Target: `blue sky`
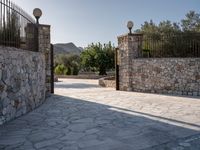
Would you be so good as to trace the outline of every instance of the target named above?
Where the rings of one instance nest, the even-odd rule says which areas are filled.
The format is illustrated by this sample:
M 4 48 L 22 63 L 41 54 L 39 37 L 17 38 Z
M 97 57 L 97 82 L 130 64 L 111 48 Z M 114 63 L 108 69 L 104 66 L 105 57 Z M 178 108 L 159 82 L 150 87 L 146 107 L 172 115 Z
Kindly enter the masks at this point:
M 116 45 L 117 41 L 117 36 L 128 32 L 126 26 L 127 20 L 131 20 L 135 23 L 134 30 L 140 28 L 141 24 L 152 19 L 157 23 L 163 20 L 170 20 L 176 22 L 178 22 L 185 17 L 185 14 L 191 10 L 195 10 L 196 12 L 200 13 L 200 0 L 11 0 L 21 7 L 30 14 L 32 15 L 32 10 L 36 7 L 41 8 L 43 12 L 43 16 L 41 18 L 40 23 L 45 24 L 50 24 L 52 31 L 52 37 L 51 39 L 52 43 L 65 43 L 72 42 L 79 46 L 85 47 L 88 44 L 92 42 L 100 42 L 104 43 L 110 41 Z

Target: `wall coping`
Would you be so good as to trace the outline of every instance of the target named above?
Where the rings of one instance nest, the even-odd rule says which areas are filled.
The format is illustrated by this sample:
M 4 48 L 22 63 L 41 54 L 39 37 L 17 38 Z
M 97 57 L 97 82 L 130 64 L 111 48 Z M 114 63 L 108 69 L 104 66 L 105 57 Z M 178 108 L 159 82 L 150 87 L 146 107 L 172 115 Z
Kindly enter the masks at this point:
M 110 76 L 108 77 L 103 77 L 98 80 L 112 81 L 115 81 L 115 76 Z
M 117 37 L 118 38 L 120 38 L 128 36 L 142 36 L 144 34 L 140 33 L 131 33 L 133 34 L 126 33 L 128 34 L 124 34 Z
M 39 53 L 37 54 L 42 53 L 42 52 L 33 51 L 20 49 L 13 47 L 8 47 L 0 46 L 0 52 L 1 50 L 4 51 L 15 51 L 25 53 L 29 52 L 27 53 Z
M 51 27 L 51 25 L 43 24 L 38 24 L 39 28 L 40 26 L 43 27 Z
M 155 60 L 167 59 L 165 60 L 172 59 L 178 59 L 176 60 L 184 59 L 182 60 L 186 59 L 184 60 L 189 59 L 200 59 L 200 57 L 169 57 L 165 58 L 167 57 L 159 58 L 141 58 L 137 57 L 139 58 L 134 58 L 131 60 L 153 60 L 157 59 Z

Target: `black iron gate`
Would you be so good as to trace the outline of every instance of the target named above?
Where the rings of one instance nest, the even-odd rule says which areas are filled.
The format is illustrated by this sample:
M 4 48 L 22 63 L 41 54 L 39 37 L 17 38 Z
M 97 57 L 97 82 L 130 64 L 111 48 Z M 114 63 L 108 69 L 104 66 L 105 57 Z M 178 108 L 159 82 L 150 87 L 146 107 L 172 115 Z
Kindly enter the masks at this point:
M 116 90 L 119 90 L 119 50 L 117 47 L 115 50 L 115 72 L 116 70 L 115 74 L 116 86 Z
M 51 93 L 54 93 L 54 57 L 53 44 L 51 44 L 51 48 L 50 55 L 51 65 L 50 63 L 51 67 L 50 65 L 51 69 Z

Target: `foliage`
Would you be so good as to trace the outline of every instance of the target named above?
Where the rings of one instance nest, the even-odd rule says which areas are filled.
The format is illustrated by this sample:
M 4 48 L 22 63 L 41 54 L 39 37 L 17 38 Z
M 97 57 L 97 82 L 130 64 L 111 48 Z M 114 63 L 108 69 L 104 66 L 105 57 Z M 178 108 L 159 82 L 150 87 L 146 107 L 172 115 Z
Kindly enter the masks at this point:
M 169 21 L 170 20 L 162 21 L 157 25 L 153 22 L 153 20 L 143 22 L 145 23 L 140 27 L 142 28 L 136 31 L 139 32 L 147 34 L 160 34 L 164 35 L 173 33 L 190 32 L 200 32 L 200 14 L 195 12 L 196 11 L 190 11 L 190 12 L 186 14 L 186 18 L 181 20 L 182 21 L 178 23 Z
M 81 54 L 81 67 L 82 67 L 84 71 L 98 71 L 99 73 L 99 75 L 106 75 L 106 70 L 115 68 L 114 67 L 114 46 L 111 45 L 111 42 L 110 42 L 107 44 L 96 43 L 96 44 L 93 43 L 89 45 L 88 46 Z
M 151 56 L 152 55 L 155 57 L 161 57 L 163 56 L 168 57 L 172 56 L 181 57 L 189 57 L 196 54 L 191 54 L 190 50 L 194 48 L 195 48 L 195 46 L 194 42 L 198 42 L 198 46 L 200 42 L 199 35 L 198 37 L 196 33 L 200 33 L 200 14 L 193 12 L 195 11 L 190 11 L 190 12 L 186 14 L 186 18 L 182 20 L 178 23 L 174 23 L 168 20 L 166 21 L 161 21 L 158 25 L 151 20 L 148 23 L 146 20 L 140 29 L 136 31 L 144 34 L 143 40 L 144 39 L 142 50 L 143 48 L 143 54 Z M 153 48 L 153 52 L 151 51 Z
M 79 71 L 79 70 L 78 66 L 74 66 L 72 71 L 72 75 L 78 75 Z
M 73 54 L 61 54 L 56 56 L 55 56 L 54 60 L 55 70 L 55 74 L 62 75 L 60 74 L 67 75 L 78 75 L 78 74 L 80 67 L 80 56 Z M 58 66 L 63 66 L 65 67 L 65 71 L 62 72 L 61 70 L 61 74 L 58 70 L 58 73 L 56 69 Z
M 200 14 L 196 13 L 194 12 L 196 11 L 190 11 L 190 12 L 186 14 L 186 18 L 181 21 L 181 26 L 183 31 L 199 32 L 200 32 Z
M 62 63 L 61 65 L 57 65 L 55 68 L 55 74 L 60 75 L 66 75 L 67 73 L 67 69 Z

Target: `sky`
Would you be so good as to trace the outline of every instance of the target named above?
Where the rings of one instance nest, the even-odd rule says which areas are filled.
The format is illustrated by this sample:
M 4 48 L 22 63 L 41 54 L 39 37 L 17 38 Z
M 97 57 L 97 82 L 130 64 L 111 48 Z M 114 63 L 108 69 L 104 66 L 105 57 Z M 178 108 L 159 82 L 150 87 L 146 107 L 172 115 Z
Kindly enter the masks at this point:
M 96 42 L 107 43 L 110 41 L 117 46 L 117 37 L 128 32 L 126 25 L 129 20 L 134 21 L 134 26 L 133 30 L 140 28 L 142 24 L 146 21 L 152 20 L 157 23 L 164 20 L 169 20 L 174 22 L 178 22 L 185 17 L 185 14 L 191 10 L 193 10 L 200 14 L 200 0 L 11 0 L 15 3 L 22 8 L 32 16 L 33 8 L 39 8 L 44 12 L 40 20 L 40 24 L 47 24 L 51 25 L 51 41 L 53 44 L 58 43 L 65 43 L 72 42 L 78 46 L 85 47 L 92 42 Z

